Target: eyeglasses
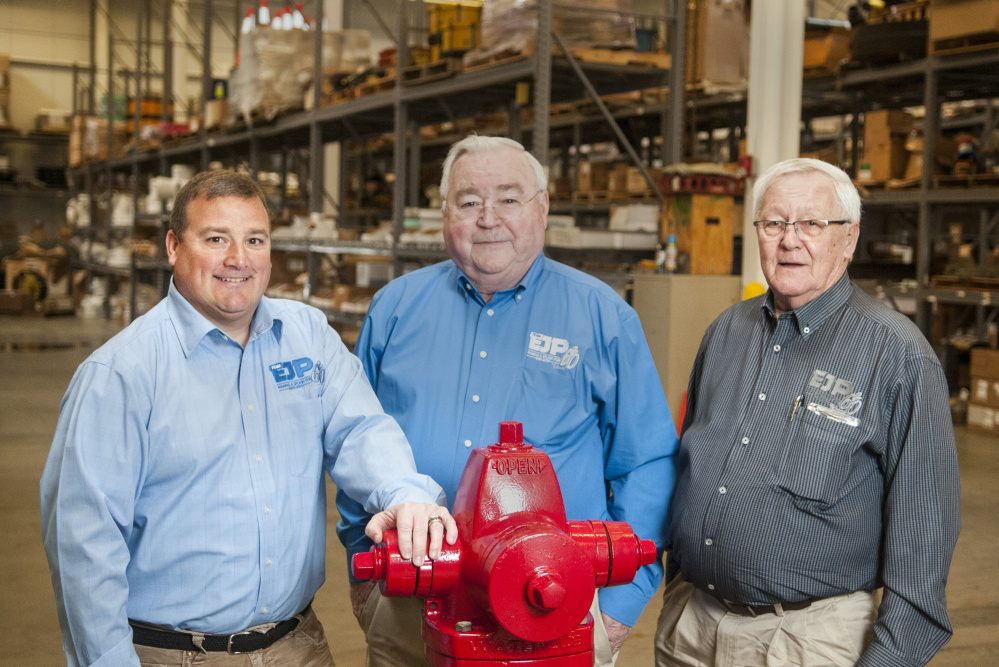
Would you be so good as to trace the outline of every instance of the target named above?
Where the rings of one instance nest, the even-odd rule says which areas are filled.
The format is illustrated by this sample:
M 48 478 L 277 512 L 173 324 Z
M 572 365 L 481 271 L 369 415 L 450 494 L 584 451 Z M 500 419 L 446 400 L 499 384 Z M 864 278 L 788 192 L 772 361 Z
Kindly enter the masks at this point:
M 525 200 L 521 200 L 515 197 L 504 197 L 491 206 L 485 205 L 484 201 L 476 197 L 470 196 L 459 200 L 453 210 L 453 214 L 462 222 L 477 221 L 487 208 L 492 208 L 497 217 L 505 221 L 513 219 L 520 215 L 524 206 L 538 196 L 544 190 L 538 190 L 533 196 Z
M 835 224 L 848 224 L 850 220 L 830 220 L 809 219 L 793 221 L 765 220 L 757 220 L 752 223 L 762 235 L 769 238 L 775 238 L 783 236 L 788 226 L 793 226 L 799 237 L 808 238 L 815 238 L 821 235 L 823 231 L 827 226 Z

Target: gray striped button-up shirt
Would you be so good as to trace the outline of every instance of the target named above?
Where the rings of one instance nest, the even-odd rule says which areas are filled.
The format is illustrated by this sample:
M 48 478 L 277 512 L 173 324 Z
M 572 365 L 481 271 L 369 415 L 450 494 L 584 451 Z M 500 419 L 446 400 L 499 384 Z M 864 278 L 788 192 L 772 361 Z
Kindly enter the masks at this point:
M 836 284 L 804 306 L 775 318 L 771 293 L 728 308 L 706 331 L 692 373 L 677 465 L 678 478 L 671 510 L 670 575 L 678 569 L 699 588 L 725 600 L 749 604 L 799 601 L 885 587 L 873 642 L 858 665 L 922 665 L 945 644 L 951 634 L 943 590 L 960 525 L 958 467 L 945 378 L 932 348 L 911 321 L 867 296 L 844 275 Z

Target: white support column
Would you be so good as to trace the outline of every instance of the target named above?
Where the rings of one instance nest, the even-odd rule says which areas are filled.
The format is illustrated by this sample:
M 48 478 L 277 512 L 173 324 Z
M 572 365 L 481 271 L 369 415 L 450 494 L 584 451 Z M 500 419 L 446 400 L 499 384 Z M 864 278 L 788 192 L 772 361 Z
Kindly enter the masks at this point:
M 747 152 L 753 159 L 753 174 L 758 175 L 776 163 L 799 155 L 801 111 L 803 47 L 806 3 L 799 0 L 754 2 L 752 6 L 747 123 Z M 747 179 L 743 231 L 742 277 L 744 287 L 754 282 L 766 286 L 761 268 L 756 233 L 752 225 L 753 215 L 752 179 Z
M 339 142 L 324 144 L 324 188 L 338 204 L 343 204 L 343 199 L 340 190 L 340 154 L 343 145 Z M 339 30 L 343 28 L 344 0 L 324 0 L 323 4 L 327 17 L 327 29 L 332 30 Z M 335 210 L 331 203 L 324 198 L 320 209 L 326 214 L 334 214 Z M 322 17 L 317 17 L 316 21 L 318 26 L 322 26 Z

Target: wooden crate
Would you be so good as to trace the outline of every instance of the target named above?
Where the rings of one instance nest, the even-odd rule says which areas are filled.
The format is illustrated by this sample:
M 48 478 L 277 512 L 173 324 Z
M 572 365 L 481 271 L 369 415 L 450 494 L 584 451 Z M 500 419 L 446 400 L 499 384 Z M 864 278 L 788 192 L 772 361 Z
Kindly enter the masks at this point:
M 666 197 L 663 208 L 663 220 L 661 226 L 661 237 L 664 243 L 668 234 L 677 235 L 677 252 L 689 254 L 690 274 L 711 275 L 726 275 L 732 273 L 733 245 L 734 198 L 726 195 L 687 194 Z

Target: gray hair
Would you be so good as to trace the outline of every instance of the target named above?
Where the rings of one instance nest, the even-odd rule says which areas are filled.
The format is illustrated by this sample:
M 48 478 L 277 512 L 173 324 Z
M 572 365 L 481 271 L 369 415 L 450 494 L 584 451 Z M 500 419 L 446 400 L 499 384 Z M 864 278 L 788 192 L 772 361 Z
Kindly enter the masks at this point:
M 443 164 L 443 170 L 440 186 L 440 195 L 442 200 L 446 202 L 450 181 L 451 171 L 456 160 L 463 155 L 469 153 L 473 154 L 484 153 L 498 150 L 504 147 L 508 147 L 523 151 L 535 177 L 538 190 L 547 190 L 547 180 L 544 169 L 540 162 L 518 142 L 508 138 L 503 137 L 481 136 L 472 134 L 452 145 Z
M 269 211 L 266 197 L 257 183 L 247 176 L 228 170 L 200 172 L 183 186 L 176 196 L 170 220 L 170 229 L 180 241 L 187 226 L 187 211 L 189 204 L 203 194 L 207 201 L 221 197 L 256 198 L 261 201 L 265 211 Z
M 754 204 L 753 219 L 759 219 L 764 195 L 771 186 L 782 177 L 793 174 L 821 173 L 830 179 L 839 205 L 841 218 L 859 223 L 861 216 L 861 201 L 859 193 L 848 175 L 842 170 L 826 162 L 809 158 L 793 158 L 775 164 L 757 178 L 753 191 Z

